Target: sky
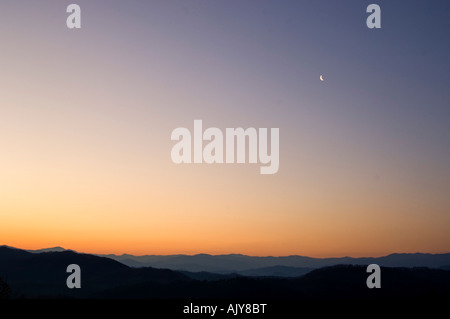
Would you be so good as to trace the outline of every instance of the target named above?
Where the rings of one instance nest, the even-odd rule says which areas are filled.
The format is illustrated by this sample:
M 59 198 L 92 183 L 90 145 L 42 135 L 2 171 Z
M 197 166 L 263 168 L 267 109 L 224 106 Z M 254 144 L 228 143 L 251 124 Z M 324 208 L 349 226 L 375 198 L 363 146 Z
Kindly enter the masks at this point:
M 259 256 L 305 255 L 314 257 L 359 256 L 379 256 L 397 252 L 450 253 L 450 82 L 449 1 L 256 1 L 252 0 L 126 1 L 38 1 L 13 0 L 0 2 L 0 243 L 26 249 L 60 246 L 87 253 L 174 254 L 222 254 L 237 253 Z M 202 119 L 204 128 L 280 128 L 280 169 L 275 175 L 259 175 L 259 164 L 175 164 L 171 158 L 171 131 L 182 126 L 192 131 L 195 119 Z M 66 7 L 74 2 L 81 7 L 81 29 L 68 29 Z M 373 2 L 381 7 L 381 29 L 368 29 L 366 7 Z

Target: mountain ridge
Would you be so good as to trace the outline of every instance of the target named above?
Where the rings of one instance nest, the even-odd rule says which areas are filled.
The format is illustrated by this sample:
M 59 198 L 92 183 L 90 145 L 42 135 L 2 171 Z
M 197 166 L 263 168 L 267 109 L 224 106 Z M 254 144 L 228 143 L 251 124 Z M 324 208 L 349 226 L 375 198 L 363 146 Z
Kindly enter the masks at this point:
M 339 264 L 353 264 L 358 265 L 375 263 L 383 266 L 400 267 L 422 267 L 439 268 L 450 264 L 450 253 L 439 254 L 425 253 L 395 253 L 384 256 L 378 257 L 348 257 L 318 258 L 296 255 L 275 257 L 271 256 L 250 256 L 233 254 L 225 255 L 211 255 L 207 254 L 185 255 L 151 255 L 135 256 L 128 254 L 126 256 L 113 254 L 103 255 L 124 263 L 132 267 L 150 266 L 158 268 L 166 268 L 176 270 L 217 272 L 222 273 L 238 272 L 252 269 L 278 266 L 310 268 L 317 268 Z
M 183 254 L 169 255 L 141 255 L 137 256 L 129 254 L 116 255 L 112 254 L 91 254 L 96 256 L 108 258 L 134 268 L 148 267 L 178 271 L 197 272 L 207 272 L 219 274 L 231 274 L 248 275 L 252 273 L 259 276 L 273 276 L 277 271 L 274 267 L 286 267 L 285 269 L 279 268 L 281 275 L 298 273 L 303 274 L 305 269 L 314 269 L 341 264 L 364 265 L 373 263 L 388 267 L 418 267 L 441 268 L 450 266 L 450 253 L 437 254 L 415 252 L 417 253 L 392 253 L 386 256 L 374 257 L 346 257 L 318 258 L 299 255 L 277 256 L 249 256 L 241 254 L 223 254 L 219 255 L 201 254 L 187 255 Z M 34 254 L 54 252 L 74 251 L 57 246 L 35 250 L 25 250 Z M 1 246 L 19 250 L 21 249 L 8 246 Z
M 224 275 L 206 272 L 196 273 L 183 272 L 149 267 L 133 268 L 110 258 L 68 251 L 32 253 L 24 250 L 0 246 L 0 278 L 7 286 L 2 288 L 4 295 L 10 287 L 10 298 L 37 298 L 52 299 L 56 298 L 99 299 L 177 299 L 196 298 L 217 299 L 228 298 L 299 299 L 303 300 L 405 298 L 428 298 L 443 300 L 450 298 L 450 271 L 442 269 L 432 269 L 424 267 L 387 267 L 381 266 L 383 289 L 368 289 L 366 285 L 367 274 L 365 265 L 335 265 L 310 270 L 305 268 L 305 274 L 296 277 L 260 276 L 260 268 L 246 276 L 235 274 Z M 66 271 L 67 266 L 72 263 L 81 266 L 81 289 L 69 289 L 65 284 L 69 275 Z M 271 272 L 288 272 L 301 270 L 283 267 L 268 267 Z
M 441 268 L 450 265 L 450 253 L 442 253 L 438 254 L 414 252 L 416 253 L 392 253 L 388 255 L 376 257 L 352 257 L 348 256 L 342 257 L 320 258 L 299 255 L 277 256 L 249 256 L 241 254 L 224 254 L 218 255 L 204 254 L 184 255 L 186 254 L 164 255 L 139 255 L 123 254 L 119 255 L 111 254 L 91 254 L 101 257 L 106 257 L 117 261 L 134 268 L 146 267 L 161 268 L 197 272 L 201 271 L 223 273 L 227 273 L 240 272 L 253 269 L 279 266 L 303 268 L 318 268 L 340 264 L 345 264 L 362 265 L 374 263 L 381 266 L 392 267 L 418 267 Z M 34 253 L 61 251 L 74 251 L 57 246 L 52 248 L 46 248 L 26 251 Z M 4 247 L 19 248 L 4 245 Z

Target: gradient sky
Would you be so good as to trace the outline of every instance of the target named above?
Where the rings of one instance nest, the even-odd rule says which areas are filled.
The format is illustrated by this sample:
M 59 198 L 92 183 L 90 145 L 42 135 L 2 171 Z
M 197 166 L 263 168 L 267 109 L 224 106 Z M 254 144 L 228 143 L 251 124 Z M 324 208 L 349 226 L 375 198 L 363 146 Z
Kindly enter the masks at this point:
M 200 1 L 4 1 L 0 2 L 0 243 L 27 249 L 61 246 L 83 252 L 147 254 L 243 253 L 251 255 L 378 256 L 396 252 L 450 253 L 450 42 L 448 38 L 450 1 L 258 1 L 254 0 Z M 172 130 L 180 126 L 193 130 L 193 120 L 202 118 L 204 127 L 278 127 L 280 131 L 280 171 L 274 175 L 259 175 L 259 164 L 174 164 L 170 158 Z M 82 7 L 82 30 L 69 30 L 66 26 L 66 6 L 74 2 Z M 366 6 L 372 2 L 381 5 L 382 29 L 366 28 Z

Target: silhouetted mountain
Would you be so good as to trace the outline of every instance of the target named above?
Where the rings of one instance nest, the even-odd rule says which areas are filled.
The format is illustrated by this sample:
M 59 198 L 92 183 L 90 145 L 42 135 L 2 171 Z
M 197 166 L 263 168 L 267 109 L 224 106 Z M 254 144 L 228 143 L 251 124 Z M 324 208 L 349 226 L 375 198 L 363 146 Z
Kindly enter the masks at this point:
M 297 282 L 299 286 L 307 287 L 308 297 L 317 297 L 329 299 L 355 299 L 378 298 L 446 298 L 450 297 L 450 271 L 438 269 L 432 269 L 420 267 L 408 268 L 398 267 L 394 268 L 388 267 L 381 267 L 381 289 L 368 289 L 365 281 L 368 275 L 364 266 L 338 265 L 337 266 L 327 267 L 315 270 L 300 278 L 292 280 Z
M 132 267 L 152 266 L 151 267 L 194 272 L 199 272 L 204 271 L 218 273 L 238 273 L 251 270 L 279 266 L 303 268 L 318 268 L 340 264 L 365 265 L 375 263 L 381 266 L 392 267 L 420 267 L 439 268 L 450 264 L 450 253 L 444 254 L 427 254 L 418 253 L 414 254 L 392 254 L 384 257 L 354 258 L 350 257 L 334 258 L 315 258 L 300 256 L 268 257 L 258 257 L 235 254 L 227 255 L 212 255 L 202 254 L 190 256 L 191 255 L 175 255 L 161 256 L 155 255 L 135 256 L 126 254 L 118 256 L 116 255 L 102 255 L 121 262 Z
M 340 265 L 315 269 L 300 277 L 293 278 L 271 277 L 247 277 L 236 274 L 226 275 L 203 272 L 198 273 L 180 272 L 146 267 L 140 268 L 132 268 L 109 258 L 77 253 L 71 251 L 34 253 L 3 246 L 0 250 L 0 276 L 11 289 L 13 297 L 22 296 L 29 298 L 82 298 L 141 299 L 145 298 L 160 299 L 218 299 L 223 298 L 264 300 L 277 299 L 314 299 L 318 300 L 329 299 L 418 298 L 427 298 L 435 300 L 447 300 L 450 296 L 450 271 L 441 269 L 417 268 L 401 268 L 381 267 L 381 289 L 369 289 L 366 285 L 367 276 L 366 265 Z M 78 264 L 81 268 L 81 289 L 67 289 L 66 280 L 69 275 L 65 270 L 69 264 Z M 293 271 L 293 269 L 282 267 L 272 267 L 270 271 Z M 238 255 L 237 259 L 246 257 Z
M 24 250 L 19 249 L 15 248 L 4 245 L 0 247 L 0 265 L 7 262 L 11 260 L 17 260 L 27 258 L 29 257 L 29 253 Z
M 369 289 L 366 285 L 367 274 L 364 266 L 339 265 L 315 270 L 304 276 L 297 278 L 262 278 L 238 277 L 214 281 L 178 281 L 165 284 L 145 283 L 120 287 L 106 290 L 99 297 L 106 298 L 142 298 L 181 299 L 185 298 L 196 299 L 220 299 L 225 298 L 263 300 L 318 300 L 389 299 L 393 298 L 398 299 L 423 298 L 446 301 L 450 296 L 450 271 L 424 268 L 392 268 L 382 267 L 382 289 Z
M 71 251 L 36 253 L 5 247 L 0 247 L 0 276 L 9 284 L 12 289 L 29 297 L 55 296 L 60 295 L 68 296 L 85 297 L 93 296 L 99 291 L 117 286 L 149 282 L 165 283 L 176 280 L 190 280 L 187 276 L 170 270 L 156 269 L 148 267 L 140 268 L 132 268 L 109 258 L 86 254 L 81 254 Z M 69 264 L 76 264 L 80 266 L 82 271 L 82 289 L 67 289 L 66 280 L 69 275 L 66 271 Z
M 136 256 L 128 254 L 119 255 L 109 254 L 97 254 L 97 256 L 111 258 L 124 264 L 131 267 L 150 267 L 193 272 L 211 272 L 221 274 L 251 272 L 246 274 L 247 275 L 254 271 L 262 272 L 254 275 L 261 276 L 271 276 L 274 270 L 270 268 L 281 266 L 299 268 L 308 268 L 313 269 L 341 264 L 364 265 L 375 263 L 381 266 L 392 267 L 417 267 L 440 268 L 450 265 L 450 253 L 442 254 L 408 253 L 395 253 L 381 257 L 370 257 L 354 258 L 350 257 L 328 258 L 316 258 L 294 255 L 290 256 L 274 257 L 270 256 L 264 257 L 247 256 L 239 254 L 219 255 L 200 254 L 194 255 L 152 255 Z M 35 250 L 29 250 L 29 252 L 37 253 L 44 252 L 56 252 L 66 251 L 66 248 L 58 247 Z M 283 276 L 285 275 L 282 271 L 279 275 Z M 268 270 L 264 274 L 264 269 Z

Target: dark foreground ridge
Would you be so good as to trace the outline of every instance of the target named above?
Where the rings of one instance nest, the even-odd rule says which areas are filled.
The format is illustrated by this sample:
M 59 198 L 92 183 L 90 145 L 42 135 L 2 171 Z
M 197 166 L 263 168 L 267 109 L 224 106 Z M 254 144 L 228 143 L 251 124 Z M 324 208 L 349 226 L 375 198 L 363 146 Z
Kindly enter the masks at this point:
M 310 300 L 398 299 L 423 298 L 436 300 L 450 298 L 450 271 L 442 269 L 416 268 L 401 268 L 381 267 L 381 289 L 369 289 L 366 285 L 367 274 L 365 265 L 337 265 L 313 270 L 303 276 L 290 278 L 274 277 L 249 277 L 237 275 L 225 276 L 206 273 L 195 275 L 164 269 L 158 269 L 149 267 L 133 268 L 108 258 L 68 251 L 32 253 L 22 250 L 1 246 L 0 251 L 0 276 L 5 284 L 0 287 L 0 294 L 12 298 L 48 298 L 129 299 L 220 299 L 287 300 L 297 299 Z M 78 264 L 81 268 L 81 289 L 68 289 L 65 281 L 69 275 L 66 271 L 68 264 Z

